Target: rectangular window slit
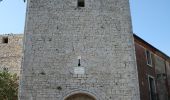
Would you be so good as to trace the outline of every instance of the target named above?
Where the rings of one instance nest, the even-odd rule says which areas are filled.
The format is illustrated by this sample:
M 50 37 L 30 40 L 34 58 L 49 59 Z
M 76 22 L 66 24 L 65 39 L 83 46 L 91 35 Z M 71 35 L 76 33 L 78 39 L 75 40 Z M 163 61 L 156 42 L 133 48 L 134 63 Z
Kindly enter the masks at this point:
M 146 50 L 146 54 L 147 64 L 151 66 L 152 65 L 152 61 L 151 52 L 148 50 Z
M 85 0 L 78 0 L 78 7 L 85 7 Z
M 2 39 L 2 43 L 8 43 L 8 37 L 3 37 Z

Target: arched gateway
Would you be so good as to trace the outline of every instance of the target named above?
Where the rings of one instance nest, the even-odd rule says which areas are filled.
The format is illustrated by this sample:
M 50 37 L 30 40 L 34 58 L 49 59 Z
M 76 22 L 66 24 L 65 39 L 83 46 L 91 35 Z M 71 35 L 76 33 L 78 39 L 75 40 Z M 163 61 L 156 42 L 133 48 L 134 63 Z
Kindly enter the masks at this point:
M 66 100 L 97 100 L 95 98 L 87 94 L 81 93 L 77 93 L 79 94 L 75 94 L 70 96 L 65 99 Z

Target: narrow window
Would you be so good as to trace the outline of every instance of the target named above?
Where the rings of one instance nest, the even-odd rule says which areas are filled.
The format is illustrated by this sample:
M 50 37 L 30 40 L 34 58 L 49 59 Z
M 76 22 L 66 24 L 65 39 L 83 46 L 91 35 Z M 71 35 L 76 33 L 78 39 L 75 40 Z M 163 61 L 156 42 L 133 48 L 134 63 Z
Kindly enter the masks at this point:
M 80 59 L 81 61 L 81 56 L 78 56 L 78 64 L 79 68 L 81 66 Z
M 78 4 L 77 2 L 78 7 L 85 7 L 85 0 L 78 0 Z
M 80 59 L 78 59 L 78 66 L 81 66 L 80 61 Z
M 2 43 L 8 43 L 8 37 L 3 37 L 2 39 Z
M 146 51 L 146 56 L 147 64 L 150 66 L 152 66 L 152 61 L 151 52 L 147 50 Z

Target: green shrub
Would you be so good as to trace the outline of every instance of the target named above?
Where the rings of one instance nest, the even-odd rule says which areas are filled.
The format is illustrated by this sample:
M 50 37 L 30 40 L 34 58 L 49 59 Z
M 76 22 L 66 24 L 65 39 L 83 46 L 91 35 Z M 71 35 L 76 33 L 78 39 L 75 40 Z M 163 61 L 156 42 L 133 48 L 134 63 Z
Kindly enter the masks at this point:
M 0 71 L 0 100 L 18 100 L 18 86 L 19 86 L 18 82 L 19 78 L 18 78 L 17 74 L 12 74 L 7 71 Z

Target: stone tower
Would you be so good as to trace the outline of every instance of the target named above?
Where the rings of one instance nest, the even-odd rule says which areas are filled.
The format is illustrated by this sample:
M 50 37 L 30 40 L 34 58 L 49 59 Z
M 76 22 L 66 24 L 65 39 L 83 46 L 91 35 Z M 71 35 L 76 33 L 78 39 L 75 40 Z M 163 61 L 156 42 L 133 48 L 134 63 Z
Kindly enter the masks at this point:
M 24 38 L 24 55 L 20 85 L 20 92 L 19 94 L 20 100 L 139 100 L 139 91 L 136 61 L 132 33 L 131 18 L 129 6 L 129 0 L 28 0 L 26 22 Z

